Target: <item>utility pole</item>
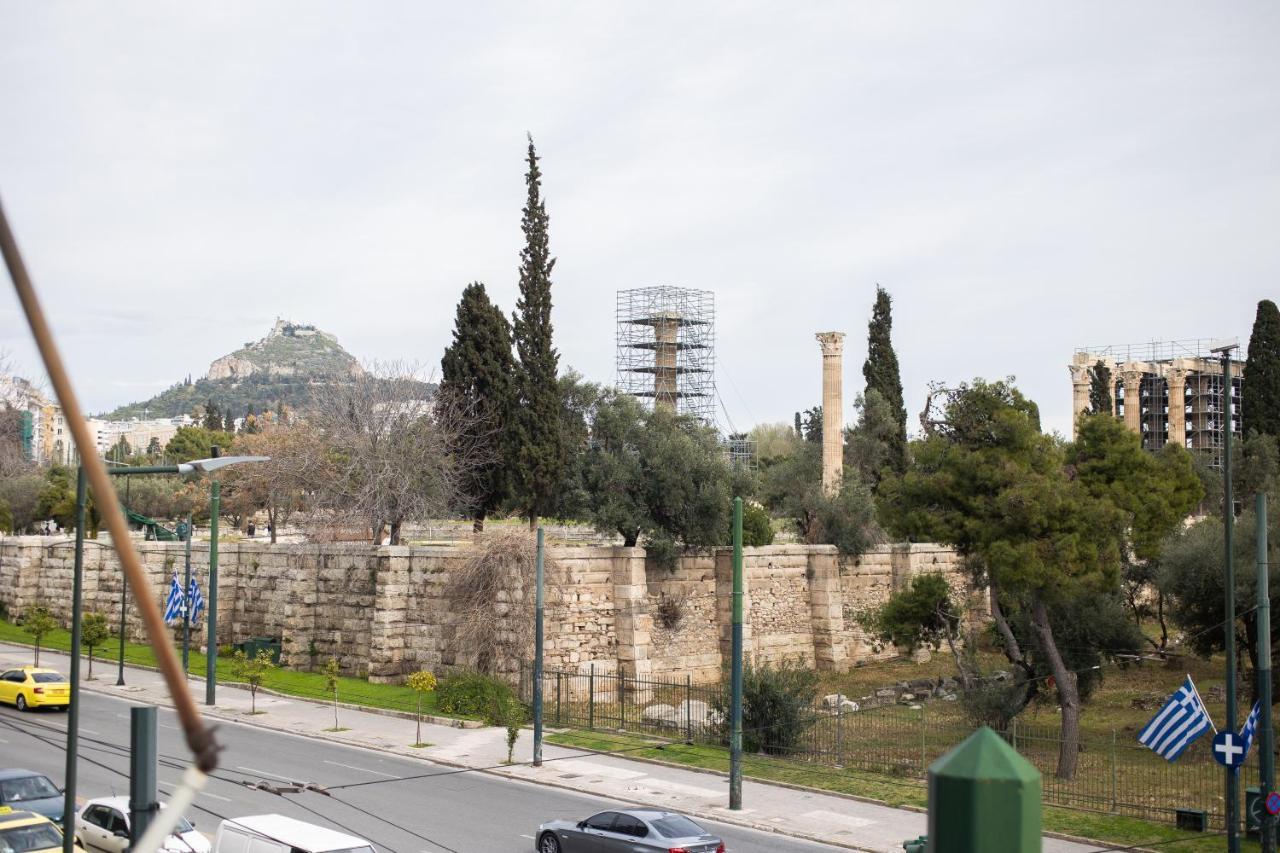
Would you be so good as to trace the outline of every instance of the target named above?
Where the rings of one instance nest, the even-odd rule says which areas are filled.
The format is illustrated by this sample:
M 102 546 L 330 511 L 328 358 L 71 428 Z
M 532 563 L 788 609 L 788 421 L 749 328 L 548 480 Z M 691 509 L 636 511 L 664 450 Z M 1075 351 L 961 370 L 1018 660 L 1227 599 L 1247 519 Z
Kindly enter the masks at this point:
M 134 844 L 142 838 L 153 816 L 158 809 L 157 790 L 156 707 L 152 706 L 138 706 L 131 709 L 130 796 L 129 804 L 131 837 Z
M 118 670 L 116 686 L 125 686 L 124 674 L 127 610 L 128 590 L 127 579 L 122 570 L 121 577 L 122 586 L 121 593 L 121 605 L 119 625 L 119 639 Z
M 1233 429 L 1231 355 L 1237 344 L 1229 344 L 1212 350 L 1220 354 L 1223 374 L 1223 401 L 1220 413 L 1223 432 L 1223 460 L 1225 568 L 1225 618 L 1224 623 L 1226 662 L 1226 729 L 1233 732 L 1238 731 L 1237 716 L 1234 553 L 1233 549 L 1234 503 L 1232 484 L 1232 437 Z M 1225 771 L 1225 816 L 1228 853 L 1239 853 L 1239 809 L 1238 772 L 1229 766 Z
M 211 484 L 211 502 L 209 574 L 207 604 L 208 612 L 206 678 L 206 705 L 213 706 L 216 701 L 216 668 L 218 652 L 216 628 L 217 610 L 218 522 L 220 507 L 220 483 L 215 477 Z M 210 457 L 216 459 L 221 455 L 219 446 L 212 446 Z
M 187 533 L 185 545 L 185 564 L 183 620 L 183 653 L 182 657 L 184 680 L 189 676 L 190 619 L 191 605 L 190 601 L 191 575 L 191 546 L 193 526 L 193 516 L 189 514 L 187 520 Z
M 543 729 L 543 679 L 544 657 L 544 529 L 539 525 L 536 535 L 536 594 L 535 617 L 535 655 L 532 691 L 534 736 L 533 767 L 542 767 Z
M 80 679 L 80 651 L 81 641 L 84 531 L 87 497 L 87 484 L 85 470 L 81 465 L 78 469 L 76 492 L 76 532 L 74 558 L 70 676 L 70 699 L 67 724 L 67 740 L 65 753 L 64 827 L 71 829 L 63 837 L 63 853 L 74 853 L 74 828 L 76 801 L 79 715 L 81 694 Z
M 1265 804 L 1271 791 L 1275 790 L 1272 713 L 1271 656 L 1267 509 L 1267 495 L 1259 492 L 1255 498 L 1257 579 L 1256 588 L 1256 630 L 1258 654 L 1258 699 L 1260 706 L 1259 739 L 1260 800 Z M 1275 853 L 1275 818 L 1263 807 L 1260 814 L 1261 853 Z
M 738 496 L 733 503 L 732 610 L 731 664 L 731 730 L 730 753 L 730 810 L 742 810 L 742 747 L 743 659 L 743 610 L 742 499 Z

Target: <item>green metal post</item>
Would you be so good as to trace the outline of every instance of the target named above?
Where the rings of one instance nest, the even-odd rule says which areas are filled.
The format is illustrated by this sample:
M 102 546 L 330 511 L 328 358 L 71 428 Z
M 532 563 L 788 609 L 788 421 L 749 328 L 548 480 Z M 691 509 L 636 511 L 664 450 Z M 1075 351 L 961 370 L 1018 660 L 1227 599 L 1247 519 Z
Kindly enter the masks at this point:
M 589 700 L 588 719 L 588 729 L 594 729 L 594 721 L 595 713 L 594 700 L 595 696 L 594 681 L 594 663 L 589 664 L 588 683 Z
M 920 719 L 920 766 L 922 774 L 927 772 L 926 749 L 926 734 L 927 730 L 926 719 L 926 706 L 923 702 L 920 709 L 921 710 Z
M 692 685 L 691 674 L 686 674 L 686 697 L 685 706 L 686 728 L 686 741 L 691 744 L 693 740 L 692 729 L 693 722 L 692 719 Z
M 124 674 L 125 644 L 127 617 L 127 607 L 128 591 L 127 578 L 121 570 L 121 613 L 119 623 L 120 634 L 119 638 L 118 671 L 116 686 L 125 686 Z
M 928 772 L 928 850 L 932 853 L 1028 853 L 1042 850 L 1042 793 L 1040 773 L 996 733 L 985 725 L 955 748 L 933 763 Z
M 142 838 L 154 814 L 158 811 L 157 786 L 156 706 L 138 706 L 131 709 L 130 796 L 129 800 L 131 836 L 134 842 Z
M 1257 493 L 1255 501 L 1257 565 L 1256 622 L 1258 657 L 1258 690 L 1261 718 L 1259 722 L 1260 796 L 1263 803 L 1267 800 L 1269 793 L 1275 789 L 1272 717 L 1271 656 L 1267 508 L 1266 493 Z M 1261 853 L 1275 853 L 1275 818 L 1263 808 L 1260 816 Z
M 1116 755 L 1117 734 L 1114 728 L 1112 734 L 1110 752 L 1111 776 L 1111 788 L 1112 814 L 1118 814 L 1118 785 Z
M 220 482 L 214 479 L 211 486 L 211 506 L 209 576 L 207 601 L 208 619 L 207 634 L 206 705 L 215 706 L 216 698 L 217 629 L 218 563 L 218 517 L 220 505 Z
M 836 720 L 836 759 L 835 763 L 837 767 L 843 767 L 843 740 L 842 729 L 843 707 L 843 695 L 838 696 Z
M 1222 356 L 1224 402 L 1221 413 L 1224 436 L 1223 483 L 1224 487 L 1225 593 L 1225 618 L 1224 623 L 1226 662 L 1226 730 L 1237 732 L 1237 709 L 1235 619 L 1235 591 L 1233 546 L 1234 504 L 1232 485 L 1232 434 L 1233 430 L 1231 356 L 1229 348 Z M 1235 769 L 1225 768 L 1225 815 L 1228 853 L 1239 853 L 1238 823 L 1239 817 L 1238 773 Z
M 533 677 L 533 724 L 534 728 L 533 767 L 542 767 L 543 737 L 543 683 L 544 651 L 544 529 L 539 525 L 536 536 L 536 590 L 535 613 L 535 655 Z
M 70 702 L 68 710 L 63 823 L 63 853 L 73 853 L 74 849 L 79 719 L 81 693 L 80 680 L 80 659 L 81 645 L 84 531 L 87 497 L 87 483 L 84 469 L 81 465 L 78 470 L 76 492 L 76 532 L 74 558 L 70 676 Z
M 556 676 L 556 724 L 558 727 L 563 725 L 562 718 L 562 672 L 557 671 Z
M 184 678 L 189 674 L 190 620 L 190 605 L 189 594 L 191 586 L 191 547 L 193 524 L 193 517 L 189 513 L 187 521 L 188 533 L 185 544 L 185 567 L 184 590 L 183 622 L 183 653 L 182 658 Z
M 742 747 L 743 659 L 743 593 L 742 520 L 743 505 L 741 497 L 736 497 L 733 506 L 733 553 L 732 562 L 733 582 L 732 605 L 731 669 L 730 806 L 731 810 L 742 810 Z

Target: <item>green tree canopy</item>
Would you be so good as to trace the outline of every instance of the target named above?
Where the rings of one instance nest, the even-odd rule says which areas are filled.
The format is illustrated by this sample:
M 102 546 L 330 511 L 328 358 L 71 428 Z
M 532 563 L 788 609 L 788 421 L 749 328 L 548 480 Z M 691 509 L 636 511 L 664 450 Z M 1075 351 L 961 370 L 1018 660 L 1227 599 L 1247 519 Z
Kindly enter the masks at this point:
M 1090 387 L 1089 396 L 1090 406 L 1089 411 L 1093 414 L 1101 414 L 1114 415 L 1114 402 L 1111 384 L 1111 371 L 1104 361 L 1099 360 L 1089 369 Z
M 554 510 L 567 473 L 569 449 L 563 431 L 562 397 L 557 383 L 558 354 L 553 345 L 551 276 L 555 263 L 549 248 L 549 219 L 541 192 L 541 173 L 534 144 L 530 136 L 527 154 L 527 198 L 521 221 L 526 243 L 522 250 L 519 277 L 520 296 L 514 316 L 513 335 L 519 362 L 515 377 L 515 406 L 507 432 L 509 451 L 507 455 L 517 503 L 533 525 L 538 517 Z
M 596 405 L 591 426 L 591 441 L 583 462 L 587 517 L 599 531 L 619 533 L 629 547 L 642 541 L 661 558 L 671 558 L 679 546 L 706 546 L 724 544 L 731 498 L 729 468 L 714 431 L 695 420 L 660 409 L 648 411 L 629 395 L 609 392 Z
M 453 338 L 442 359 L 441 394 L 453 397 L 477 420 L 477 431 L 485 448 L 476 464 L 465 472 L 460 487 L 478 530 L 483 528 L 484 518 L 499 507 L 509 491 L 508 465 L 503 450 L 510 450 L 498 440 L 514 406 L 514 361 L 510 326 L 501 310 L 490 301 L 482 283 L 474 282 L 465 288 L 457 308 Z
M 834 495 L 827 495 L 822 488 L 821 444 L 794 438 L 792 451 L 777 458 L 774 463 L 761 473 L 761 494 L 771 514 L 790 520 L 800 540 L 810 544 L 834 544 L 845 554 L 861 554 L 879 534 L 874 518 L 874 505 L 867 487 L 854 470 L 846 469 L 840 490 Z
M 212 446 L 218 446 L 224 449 L 229 448 L 234 440 L 234 435 L 219 429 L 210 429 L 206 427 L 187 426 L 180 427 L 165 446 L 164 455 L 169 463 L 179 463 L 209 457 Z
M 1242 381 L 1241 396 L 1242 417 L 1249 430 L 1280 437 L 1280 311 L 1271 300 L 1262 300 L 1258 304 L 1249 344 L 1248 355 Z
M 874 391 L 887 404 L 893 428 L 886 441 L 885 465 L 899 474 L 906 469 L 907 459 L 906 415 L 898 361 L 891 339 L 892 323 L 892 299 L 885 289 L 877 285 L 875 302 L 868 328 L 868 353 L 863 369 L 867 393 Z

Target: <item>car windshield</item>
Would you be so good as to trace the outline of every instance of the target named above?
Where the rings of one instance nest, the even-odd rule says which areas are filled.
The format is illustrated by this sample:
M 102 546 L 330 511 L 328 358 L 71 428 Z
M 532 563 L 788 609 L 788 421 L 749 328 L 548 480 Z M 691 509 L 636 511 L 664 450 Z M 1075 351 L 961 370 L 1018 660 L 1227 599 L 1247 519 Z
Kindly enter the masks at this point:
M 27 853 L 27 851 L 45 850 L 62 847 L 62 837 L 56 828 L 50 823 L 40 823 L 32 825 L 23 826 L 0 830 L 0 853 Z
M 666 838 L 680 838 L 704 835 L 707 831 L 691 820 L 679 815 L 672 815 L 652 821 L 653 826 Z
M 327 851 L 327 853 L 376 853 L 376 849 L 371 846 L 361 846 L 359 847 L 347 848 L 331 851 Z M 4 853 L 1 850 L 0 853 Z
M 27 801 L 59 796 L 59 791 L 47 778 L 37 775 L 0 781 L 0 802 L 9 803 Z
M 31 674 L 35 683 L 64 683 L 68 680 L 59 673 L 53 672 L 41 672 Z
M 177 825 L 175 829 L 176 833 L 181 834 L 194 831 L 195 827 L 184 817 L 180 817 Z

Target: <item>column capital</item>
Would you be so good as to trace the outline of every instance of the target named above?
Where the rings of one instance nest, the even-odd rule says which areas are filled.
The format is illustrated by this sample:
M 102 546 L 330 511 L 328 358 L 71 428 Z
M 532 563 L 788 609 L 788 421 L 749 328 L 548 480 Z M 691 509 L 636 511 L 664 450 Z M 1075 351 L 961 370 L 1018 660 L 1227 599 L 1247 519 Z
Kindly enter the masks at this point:
M 1184 367 L 1176 366 L 1178 367 L 1169 367 L 1166 371 L 1166 379 L 1170 385 L 1184 385 L 1189 370 Z
M 832 332 L 822 332 L 815 335 L 816 340 L 819 342 L 824 356 L 838 356 L 842 354 L 844 339 L 846 335 L 842 332 L 830 331 Z
M 1125 384 L 1126 390 L 1133 384 L 1141 381 L 1146 372 L 1139 368 L 1126 368 L 1121 372 L 1121 376 Z
M 1088 365 L 1071 364 L 1068 368 L 1072 378 L 1073 385 L 1086 385 L 1091 383 L 1090 368 Z

